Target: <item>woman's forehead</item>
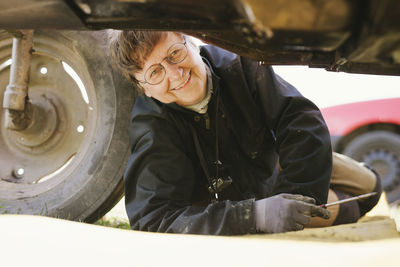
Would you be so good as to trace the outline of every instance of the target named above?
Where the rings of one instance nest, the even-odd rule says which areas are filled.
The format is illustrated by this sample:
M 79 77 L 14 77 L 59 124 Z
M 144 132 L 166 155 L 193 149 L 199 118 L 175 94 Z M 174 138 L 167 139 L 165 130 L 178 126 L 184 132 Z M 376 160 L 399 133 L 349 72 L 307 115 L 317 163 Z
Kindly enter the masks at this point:
M 167 56 L 168 50 L 172 45 L 176 43 L 183 42 L 183 37 L 175 33 L 169 32 L 164 36 L 160 39 L 160 40 L 154 47 L 152 51 L 146 59 L 145 58 L 144 65 L 144 69 L 154 64 L 158 64 L 159 63 Z

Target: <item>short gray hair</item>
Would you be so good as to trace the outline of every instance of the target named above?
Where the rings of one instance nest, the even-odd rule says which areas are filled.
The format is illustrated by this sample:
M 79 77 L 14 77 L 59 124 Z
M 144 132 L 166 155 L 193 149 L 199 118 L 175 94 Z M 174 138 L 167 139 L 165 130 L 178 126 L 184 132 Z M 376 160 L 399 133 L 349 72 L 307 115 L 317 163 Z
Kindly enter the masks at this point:
M 143 69 L 144 62 L 159 41 L 166 37 L 167 32 L 155 31 L 132 31 L 110 30 L 108 34 L 109 36 L 109 45 L 110 55 L 113 65 L 127 78 L 134 84 L 137 89 L 138 93 L 143 94 L 143 90 L 138 81 L 133 74 Z

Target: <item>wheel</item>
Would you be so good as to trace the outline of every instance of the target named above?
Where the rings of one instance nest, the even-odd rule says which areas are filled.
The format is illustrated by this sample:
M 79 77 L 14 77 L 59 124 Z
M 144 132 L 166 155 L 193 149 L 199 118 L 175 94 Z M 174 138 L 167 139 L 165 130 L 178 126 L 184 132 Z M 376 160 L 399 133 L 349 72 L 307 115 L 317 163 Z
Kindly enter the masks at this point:
M 382 184 L 387 196 L 389 202 L 391 203 L 400 198 L 400 135 L 391 132 L 383 131 L 373 131 L 361 135 L 352 140 L 346 147 L 343 152 L 346 155 L 350 156 L 356 160 L 364 162 L 373 167 L 378 172 L 382 179 Z
M 49 31 L 35 31 L 28 94 L 32 109 L 32 122 L 24 131 L 15 131 L 4 128 L 4 109 L 1 109 L 0 154 L 0 213 L 38 214 L 80 221 L 93 222 L 105 214 L 123 196 L 123 187 L 122 176 L 126 160 L 129 156 L 129 141 L 127 131 L 130 112 L 133 101 L 133 91 L 123 77 L 112 70 L 107 57 L 106 48 L 105 32 Z M 0 34 L 0 102 L 3 103 L 4 89 L 8 86 L 12 41 L 12 36 L 3 31 Z

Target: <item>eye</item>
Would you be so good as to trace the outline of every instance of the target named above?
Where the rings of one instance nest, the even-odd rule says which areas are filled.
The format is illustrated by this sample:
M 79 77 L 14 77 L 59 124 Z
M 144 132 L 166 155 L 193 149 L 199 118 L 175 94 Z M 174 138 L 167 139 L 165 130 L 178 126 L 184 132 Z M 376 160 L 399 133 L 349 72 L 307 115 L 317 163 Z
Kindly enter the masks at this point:
M 176 49 L 175 49 L 172 51 L 171 52 L 169 55 L 169 59 L 172 61 L 174 61 L 179 60 L 182 54 L 182 49 L 178 48 Z
M 156 68 L 152 70 L 150 76 L 151 77 L 153 77 L 160 73 L 160 72 L 159 68 Z
M 161 79 L 163 78 L 163 74 L 164 70 L 162 66 L 163 65 L 154 65 L 147 70 L 146 75 L 145 77 L 147 82 L 153 83 L 157 82 Z

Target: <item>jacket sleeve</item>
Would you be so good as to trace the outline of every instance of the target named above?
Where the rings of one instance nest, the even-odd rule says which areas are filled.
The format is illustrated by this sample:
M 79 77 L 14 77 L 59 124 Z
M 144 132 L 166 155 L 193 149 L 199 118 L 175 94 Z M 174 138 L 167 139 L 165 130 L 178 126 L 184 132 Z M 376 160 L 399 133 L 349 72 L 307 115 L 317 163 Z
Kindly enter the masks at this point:
M 132 229 L 159 232 L 227 235 L 252 233 L 256 232 L 253 208 L 254 200 L 234 201 L 224 201 L 212 203 L 207 206 L 193 206 L 190 201 L 193 193 L 196 180 L 192 162 L 188 156 L 178 132 L 173 124 L 164 118 L 150 115 L 140 115 L 133 118 L 130 127 L 130 135 L 132 147 L 132 153 L 127 166 L 124 177 L 125 181 L 125 194 L 126 208 Z
M 329 132 L 320 111 L 311 101 L 304 97 L 291 85 L 278 76 L 274 74 L 272 68 L 263 66 L 258 66 L 256 78 L 255 76 L 257 90 L 268 126 L 274 133 L 276 140 L 276 148 L 279 158 L 279 162 L 281 170 L 276 180 L 276 188 L 273 190 L 277 193 L 289 192 L 287 193 L 297 193 L 315 198 L 318 204 L 326 203 L 332 168 L 332 151 Z

